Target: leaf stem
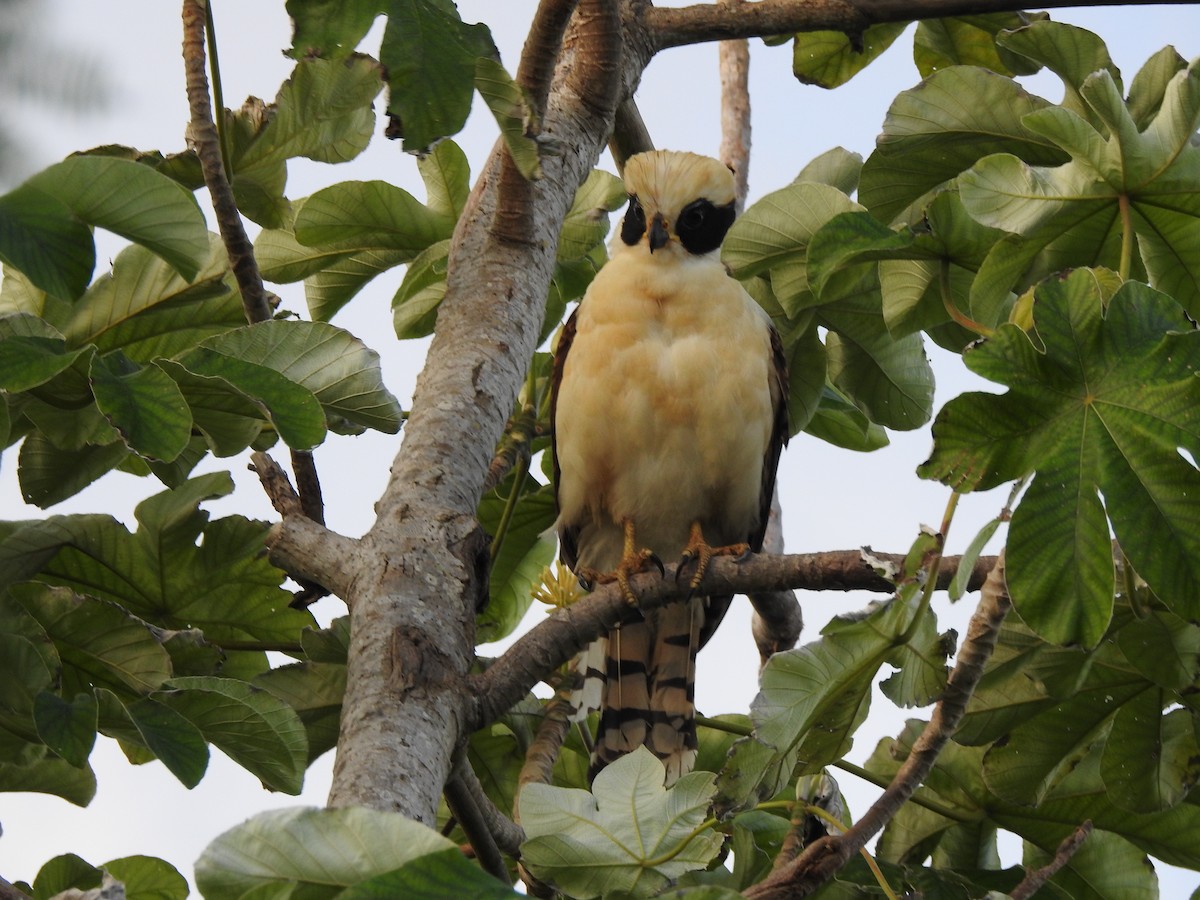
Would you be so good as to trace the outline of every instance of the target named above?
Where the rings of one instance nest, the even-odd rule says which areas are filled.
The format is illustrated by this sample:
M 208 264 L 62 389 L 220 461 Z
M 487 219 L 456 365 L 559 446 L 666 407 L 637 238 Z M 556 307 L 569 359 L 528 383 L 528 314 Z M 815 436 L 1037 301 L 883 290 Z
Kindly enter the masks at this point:
M 1130 276 L 1134 235 L 1130 199 L 1128 194 L 1122 193 L 1118 196 L 1122 230 L 1122 236 L 1119 266 L 1119 275 L 1123 281 L 1128 280 Z
M 991 337 L 995 330 L 975 321 L 958 309 L 954 301 L 950 280 L 950 261 L 944 258 L 939 261 L 939 289 L 945 310 L 954 322 L 974 333 L 986 337 Z
M 753 733 L 753 726 L 730 722 L 704 716 L 696 715 L 695 720 L 696 725 L 731 734 L 742 736 L 751 736 Z
M 966 823 L 976 821 L 972 817 L 935 801 L 918 795 L 914 793 L 907 801 L 958 823 Z M 885 789 L 889 786 L 891 779 L 878 775 L 844 759 L 833 762 L 832 766 Z
M 504 542 L 521 495 L 521 492 L 529 472 L 531 456 L 527 453 L 521 453 L 518 457 L 515 468 L 513 485 L 506 502 L 490 548 L 490 558 L 493 565 L 496 561 Z
M 216 37 L 215 22 L 211 3 L 205 3 L 205 28 L 207 33 L 209 62 L 212 78 L 212 86 L 215 108 L 214 123 L 217 130 L 223 166 L 227 180 L 232 180 L 232 150 L 229 143 L 229 137 L 225 119 L 225 108 Z

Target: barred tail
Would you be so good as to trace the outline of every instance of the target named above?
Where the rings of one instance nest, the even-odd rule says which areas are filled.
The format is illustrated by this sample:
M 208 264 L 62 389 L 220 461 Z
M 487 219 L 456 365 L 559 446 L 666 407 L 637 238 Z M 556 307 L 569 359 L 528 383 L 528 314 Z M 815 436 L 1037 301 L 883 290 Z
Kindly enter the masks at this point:
M 645 621 L 627 624 L 609 634 L 604 687 L 601 700 L 601 715 L 589 775 L 592 779 L 605 765 L 645 744 L 664 763 L 668 785 L 693 768 L 697 747 L 694 706 L 695 659 L 704 617 L 704 602 L 702 597 L 648 612 Z

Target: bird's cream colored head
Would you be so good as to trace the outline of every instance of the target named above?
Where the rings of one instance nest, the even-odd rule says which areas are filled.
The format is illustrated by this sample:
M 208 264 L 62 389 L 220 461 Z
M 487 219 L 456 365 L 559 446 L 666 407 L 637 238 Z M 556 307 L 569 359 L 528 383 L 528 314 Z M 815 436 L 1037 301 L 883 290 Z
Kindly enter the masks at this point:
M 637 154 L 627 161 L 624 172 L 626 189 L 630 196 L 630 205 L 623 222 L 620 237 L 624 244 L 633 247 L 646 244 L 652 254 L 666 247 L 686 254 L 703 255 L 718 249 L 735 216 L 735 183 L 731 171 L 718 160 L 687 152 L 658 150 Z

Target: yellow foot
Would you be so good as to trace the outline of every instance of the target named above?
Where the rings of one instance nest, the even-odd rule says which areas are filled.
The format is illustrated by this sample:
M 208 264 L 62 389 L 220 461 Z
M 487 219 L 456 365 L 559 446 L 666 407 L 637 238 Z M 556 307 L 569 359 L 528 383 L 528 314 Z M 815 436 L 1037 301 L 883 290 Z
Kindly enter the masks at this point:
M 690 582 L 690 590 L 694 592 L 702 582 L 712 558 L 716 556 L 733 556 L 739 558 L 747 557 L 751 551 L 748 542 L 719 547 L 713 547 L 705 541 L 699 521 L 691 525 L 688 543 L 683 552 L 676 573 L 676 582 L 680 578 L 685 567 L 695 559 L 696 567 Z
M 624 597 L 630 605 L 636 606 L 638 601 L 628 581 L 632 576 L 648 570 L 652 567 L 657 568 L 661 575 L 665 575 L 665 570 L 660 558 L 648 548 L 637 549 L 636 545 L 635 528 L 632 520 L 626 519 L 622 523 L 624 533 L 623 544 L 623 555 L 613 572 L 602 572 L 586 567 L 580 567 L 576 574 L 584 581 L 593 585 L 617 582 Z

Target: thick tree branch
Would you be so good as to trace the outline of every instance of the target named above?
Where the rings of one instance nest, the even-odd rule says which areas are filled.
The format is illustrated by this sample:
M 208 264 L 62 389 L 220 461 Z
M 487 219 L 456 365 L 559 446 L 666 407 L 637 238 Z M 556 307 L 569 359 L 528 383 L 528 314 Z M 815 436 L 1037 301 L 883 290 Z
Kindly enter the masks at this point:
M 345 702 L 330 804 L 390 809 L 431 824 L 455 749 L 469 729 L 466 674 L 473 657 L 475 607 L 486 591 L 487 551 L 475 514 L 494 448 L 511 413 L 542 323 L 546 293 L 555 265 L 556 239 L 575 192 L 596 160 L 610 130 L 614 98 L 630 91 L 650 55 L 644 40 L 621 54 L 613 2 L 590 1 L 580 5 L 565 38 L 542 124 L 544 133 L 554 136 L 558 152 L 542 156 L 543 177 L 534 183 L 509 181 L 501 191 L 501 166 L 506 153 L 499 142 L 476 184 L 451 242 L 446 291 L 426 365 L 418 380 L 404 438 L 371 530 L 364 537 L 352 601 L 354 614 Z M 532 226 L 512 219 L 511 227 L 496 228 L 499 207 L 526 190 Z M 595 40 L 606 43 L 609 62 L 590 66 L 586 63 Z M 580 62 L 604 78 L 572 77 Z
M 485 726 L 519 700 L 534 685 L 600 635 L 636 615 L 638 610 L 630 607 L 615 584 L 605 585 L 570 607 L 559 610 L 523 635 L 481 675 L 471 677 L 473 701 L 470 730 Z M 775 556 L 759 555 L 741 563 L 727 557 L 715 557 L 696 593 L 703 595 L 743 594 L 792 589 L 893 592 L 894 585 L 874 572 L 864 551 L 842 551 L 813 554 Z M 688 585 L 675 582 L 673 565 L 666 568 L 665 578 L 656 573 L 642 573 L 629 582 L 639 599 L 639 610 L 650 610 L 686 595 Z M 937 584 L 944 590 L 957 570 L 958 556 L 943 558 Z M 996 558 L 980 558 L 971 577 L 970 590 L 978 589 Z M 903 555 L 871 554 L 869 559 L 900 566 Z
M 889 786 L 864 815 L 842 835 L 833 835 L 815 843 L 791 863 L 772 872 L 768 878 L 744 892 L 744 896 L 758 900 L 776 900 L 808 896 L 841 869 L 852 855 L 859 852 L 873 836 L 889 822 L 929 774 L 941 750 L 955 732 L 995 645 L 1000 627 L 1011 606 L 1005 581 L 1004 552 L 995 561 L 982 589 L 980 603 L 971 619 L 966 637 L 942 697 L 936 705 L 931 718 Z
M 722 4 L 701 4 L 685 7 L 654 7 L 645 2 L 639 5 L 640 16 L 657 50 L 696 43 L 824 30 L 858 34 L 873 24 L 1025 10 L 1030 5 L 1022 0 L 759 0 L 730 6 Z M 1161 0 L 1049 0 L 1035 5 L 1041 9 L 1085 7 L 1158 5 Z M 1169 4 L 1190 5 L 1196 0 L 1164 0 Z

